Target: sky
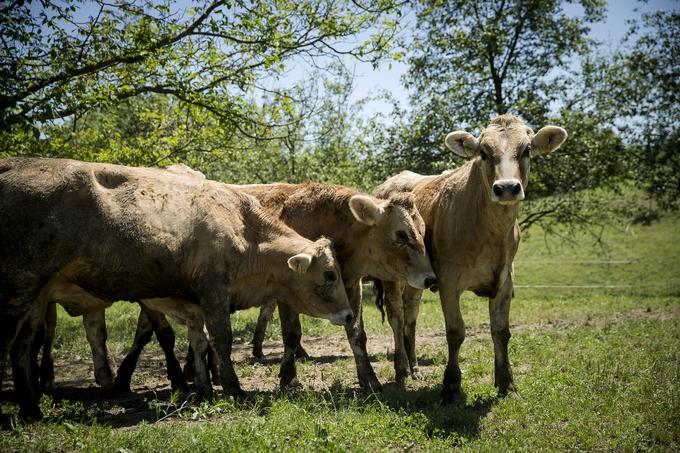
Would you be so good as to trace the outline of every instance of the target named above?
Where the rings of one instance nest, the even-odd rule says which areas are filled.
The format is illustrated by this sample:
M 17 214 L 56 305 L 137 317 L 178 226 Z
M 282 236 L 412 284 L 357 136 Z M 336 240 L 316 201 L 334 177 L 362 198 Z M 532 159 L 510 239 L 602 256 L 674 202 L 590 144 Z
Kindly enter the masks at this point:
M 607 18 L 602 22 L 591 25 L 590 37 L 602 42 L 604 49 L 616 47 L 623 37 L 628 28 L 626 21 L 633 19 L 639 19 L 644 12 L 660 10 L 680 10 L 680 0 L 651 0 L 645 3 L 634 0 L 608 0 Z M 408 105 L 408 94 L 401 84 L 400 79 L 407 69 L 407 65 L 403 63 L 393 62 L 391 68 L 384 64 L 374 70 L 370 64 L 347 62 L 347 66 L 354 69 L 355 79 L 352 100 L 356 101 L 372 94 L 379 90 L 385 90 L 391 93 L 404 107 Z M 381 102 L 372 102 L 367 105 L 364 113 L 368 116 L 377 113 L 387 114 L 391 108 L 388 104 Z M 567 13 L 577 15 L 582 12 L 581 6 L 568 5 L 565 9 Z M 406 30 L 416 20 L 412 13 L 404 16 Z
M 376 94 L 382 90 L 391 94 L 404 108 L 408 108 L 408 94 L 400 80 L 407 70 L 406 63 L 393 61 L 373 68 L 371 64 L 358 62 L 347 57 L 343 59 L 345 64 L 354 74 L 353 92 L 350 101 L 354 102 Z M 680 9 L 680 0 L 650 0 L 643 2 L 636 0 L 608 0 L 607 17 L 603 22 L 591 24 L 590 36 L 604 44 L 602 49 L 615 48 L 622 38 L 628 28 L 627 21 L 633 19 L 639 19 L 644 12 L 655 11 L 660 9 L 667 10 Z M 310 76 L 312 71 L 311 66 L 294 62 L 281 78 L 264 83 L 273 87 L 277 85 L 290 86 Z M 382 101 L 373 101 L 366 104 L 362 113 L 370 118 L 378 113 L 388 115 L 392 106 Z M 403 33 L 406 37 L 415 24 L 415 14 L 411 12 L 403 16 L 400 24 L 403 28 Z M 564 7 L 568 14 L 579 15 L 583 12 L 581 7 L 570 4 Z M 81 13 L 84 17 L 96 15 L 97 11 L 85 3 Z M 175 6 L 180 10 L 193 4 L 196 0 L 178 0 Z M 365 36 L 358 36 L 358 41 Z M 38 9 L 37 2 L 33 4 Z

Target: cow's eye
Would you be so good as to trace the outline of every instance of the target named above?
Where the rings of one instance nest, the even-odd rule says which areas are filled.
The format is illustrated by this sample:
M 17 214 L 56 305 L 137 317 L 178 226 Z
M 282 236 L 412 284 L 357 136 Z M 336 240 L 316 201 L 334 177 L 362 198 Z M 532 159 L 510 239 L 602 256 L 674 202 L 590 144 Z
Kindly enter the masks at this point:
M 336 276 L 334 272 L 332 271 L 327 271 L 325 272 L 324 273 L 324 278 L 326 282 L 333 282 L 336 280 Z
M 404 231 L 400 230 L 396 232 L 396 238 L 397 242 L 401 243 L 405 243 L 404 244 L 409 242 L 408 234 Z
M 530 157 L 531 147 L 530 145 L 527 145 L 525 149 L 522 152 L 520 158 L 526 158 Z

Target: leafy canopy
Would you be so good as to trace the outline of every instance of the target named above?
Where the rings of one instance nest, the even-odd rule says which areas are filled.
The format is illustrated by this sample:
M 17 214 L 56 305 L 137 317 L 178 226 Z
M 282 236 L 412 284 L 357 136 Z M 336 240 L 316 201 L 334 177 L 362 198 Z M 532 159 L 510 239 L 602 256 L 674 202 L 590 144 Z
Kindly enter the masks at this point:
M 95 0 L 83 2 L 75 0 L 30 2 L 16 1 L 0 5 L 0 130 L 6 130 L 15 125 L 34 126 L 47 121 L 78 115 L 95 107 L 102 108 L 145 93 L 165 94 L 213 113 L 246 136 L 262 122 L 251 99 L 271 91 L 271 81 L 280 78 L 287 64 L 305 60 L 317 65 L 327 64 L 329 56 L 349 55 L 373 63 L 389 52 L 391 39 L 396 30 L 395 15 L 398 11 L 392 0 L 378 0 L 363 5 L 359 2 L 340 0 L 216 0 L 180 6 L 169 0 Z M 274 90 L 283 97 L 286 92 Z M 363 39 L 355 38 L 361 32 Z

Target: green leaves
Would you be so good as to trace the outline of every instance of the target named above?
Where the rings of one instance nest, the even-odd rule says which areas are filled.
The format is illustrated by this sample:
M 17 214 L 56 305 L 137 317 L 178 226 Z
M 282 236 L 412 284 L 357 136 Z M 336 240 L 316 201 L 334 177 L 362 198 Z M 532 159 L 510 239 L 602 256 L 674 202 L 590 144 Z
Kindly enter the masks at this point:
M 327 65 L 325 57 L 344 54 L 375 61 L 386 56 L 396 24 L 381 19 L 396 12 L 395 1 L 383 1 L 370 9 L 351 1 L 273 0 L 262 2 L 231 2 L 216 0 L 189 8 L 168 0 L 98 0 L 84 5 L 74 0 L 63 2 L 40 2 L 37 6 L 17 5 L 4 11 L 0 33 L 8 45 L 0 48 L 0 58 L 6 71 L 0 83 L 0 129 L 6 130 L 21 122 L 38 123 L 67 117 L 146 93 L 162 93 L 174 96 L 181 102 L 200 106 L 232 123 L 252 121 L 256 111 L 233 112 L 230 107 L 242 101 L 244 93 L 264 93 L 258 82 L 263 79 L 276 80 L 282 73 L 286 64 L 296 57 L 309 58 L 319 66 Z M 369 29 L 376 30 L 382 38 L 355 39 L 354 36 Z M 346 45 L 348 38 L 352 38 L 356 44 Z

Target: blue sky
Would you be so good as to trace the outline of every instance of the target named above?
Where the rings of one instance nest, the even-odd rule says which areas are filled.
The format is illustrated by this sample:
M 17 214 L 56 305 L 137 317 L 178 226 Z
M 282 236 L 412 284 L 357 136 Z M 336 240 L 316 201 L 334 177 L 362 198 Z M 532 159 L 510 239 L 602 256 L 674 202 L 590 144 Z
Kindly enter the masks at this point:
M 651 0 L 645 3 L 634 0 L 609 0 L 606 20 L 599 23 L 592 24 L 590 34 L 592 38 L 602 42 L 604 50 L 615 48 L 621 40 L 628 28 L 626 21 L 640 18 L 642 13 L 651 11 L 680 9 L 680 0 Z M 391 93 L 404 106 L 408 106 L 408 94 L 401 84 L 400 79 L 407 69 L 406 64 L 393 62 L 390 69 L 386 63 L 374 70 L 370 64 L 347 62 L 347 66 L 354 69 L 356 79 L 354 83 L 353 101 L 375 94 L 379 90 L 385 90 Z M 366 106 L 365 114 L 370 116 L 375 113 L 388 113 L 390 108 L 385 103 L 373 102 Z M 579 15 L 583 10 L 579 6 L 567 5 L 566 10 L 569 14 Z M 415 21 L 414 14 L 404 16 L 406 28 Z

